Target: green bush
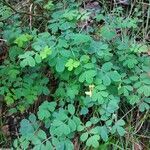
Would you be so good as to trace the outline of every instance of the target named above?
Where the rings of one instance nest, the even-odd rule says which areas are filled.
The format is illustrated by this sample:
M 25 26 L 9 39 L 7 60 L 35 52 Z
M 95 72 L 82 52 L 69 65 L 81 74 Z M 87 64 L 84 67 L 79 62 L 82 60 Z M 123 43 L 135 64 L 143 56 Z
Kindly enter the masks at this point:
M 69 150 L 74 149 L 74 139 L 79 137 L 80 143 L 87 147 L 98 148 L 101 142 L 107 142 L 111 136 L 124 136 L 126 133 L 126 124 L 123 113 L 121 115 L 122 104 L 132 107 L 137 106 L 141 112 L 149 110 L 150 96 L 150 57 L 146 54 L 148 50 L 148 45 L 138 42 L 134 39 L 134 35 L 141 21 L 137 18 L 127 17 L 123 17 L 121 8 L 113 10 L 110 14 L 106 14 L 102 11 L 96 12 L 94 16 L 91 10 L 79 10 L 80 3 L 67 3 L 66 9 L 61 3 L 53 4 L 51 0 L 46 4 L 41 3 L 48 21 L 41 31 L 34 28 L 31 32 L 27 27 L 21 28 L 21 22 L 15 18 L 15 25 L 11 25 L 3 26 L 3 37 L 8 41 L 9 49 L 9 56 L 0 67 L 0 86 L 0 93 L 4 98 L 4 100 L 10 109 L 9 112 L 14 113 L 18 111 L 24 112 L 28 108 L 42 95 L 46 95 L 51 97 L 47 99 L 43 96 L 42 103 L 39 107 L 37 113 L 29 115 L 28 119 L 23 119 L 20 124 L 19 137 L 14 142 L 13 147 L 16 149 L 28 149 L 32 148 L 35 150 L 42 149 L 46 150 L 55 149 L 65 149 Z M 51 87 L 53 81 L 52 76 L 58 81 L 54 93 Z M 92 20 L 94 24 L 88 24 L 82 27 L 78 27 L 80 23 L 84 23 L 88 20 Z

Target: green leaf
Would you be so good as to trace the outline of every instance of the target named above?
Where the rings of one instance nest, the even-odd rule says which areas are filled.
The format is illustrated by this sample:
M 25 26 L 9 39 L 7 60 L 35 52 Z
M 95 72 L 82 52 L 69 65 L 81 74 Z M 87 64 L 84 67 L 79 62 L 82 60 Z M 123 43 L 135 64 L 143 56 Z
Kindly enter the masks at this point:
M 81 115 L 85 115 L 89 112 L 88 108 L 84 107 L 83 106 L 80 112 Z
M 21 55 L 23 53 L 23 49 L 16 46 L 11 46 L 9 49 L 9 56 L 10 60 L 14 62 L 17 58 L 19 56 L 17 55 Z
M 121 120 L 118 120 L 112 128 L 112 133 L 115 133 L 117 131 L 120 136 L 123 136 L 125 134 L 125 130 L 122 126 L 126 125 L 125 124 L 124 120 L 123 119 L 119 119 Z
M 75 107 L 71 104 L 68 105 L 68 110 L 71 115 L 74 115 L 75 111 Z
M 108 95 L 108 92 L 104 91 L 101 91 L 100 93 L 102 97 L 108 97 L 109 93 Z
M 79 117 L 73 116 L 73 119 L 77 126 L 79 126 L 81 123 L 81 121 Z
M 70 134 L 71 131 L 70 130 L 69 126 L 64 124 L 62 127 L 63 133 L 66 135 Z
M 125 129 L 123 127 L 117 126 L 117 132 L 118 132 L 120 136 L 124 136 L 125 132 Z
M 77 127 L 77 131 L 83 131 L 84 130 L 84 126 L 80 125 Z
M 5 5 L 2 4 L 4 3 L 0 3 L 0 10 L 1 8 L 0 15 L 1 13 L 0 17 L 0 21 L 1 19 L 0 23 L 0 27 L 4 26 L 3 25 L 3 22 L 1 21 L 6 20 L 10 18 L 8 17 L 11 17 L 13 13 L 13 12 L 10 7 L 9 7 Z
M 96 117 L 92 117 L 91 116 L 90 121 L 92 124 L 97 124 L 100 120 L 101 119 Z
M 108 97 L 109 93 L 107 91 L 103 91 L 106 89 L 106 86 L 102 85 L 98 85 L 100 86 L 96 86 L 94 91 L 93 94 L 92 99 L 93 101 L 97 101 L 100 103 L 98 104 L 103 104 L 104 102 L 104 98 Z
M 55 119 L 52 124 L 51 128 L 50 129 L 50 134 L 59 136 L 59 137 L 63 135 L 67 136 L 67 135 L 71 133 L 71 129 L 70 129 L 69 125 L 66 124 L 59 120 L 57 120 Z
M 50 93 L 49 89 L 46 87 L 44 87 L 43 86 L 42 91 L 44 95 L 49 95 Z
M 106 142 L 108 139 L 108 131 L 106 127 L 107 126 L 104 126 L 100 128 L 100 135 L 102 139 Z
M 73 66 L 75 68 L 77 68 L 80 64 L 80 62 L 78 61 L 74 61 Z
M 24 119 L 23 119 L 20 124 L 20 130 L 19 130 L 22 135 L 25 136 L 31 136 L 29 135 L 34 133 L 34 129 L 32 125 L 29 121 L 30 120 Z
M 65 148 L 68 150 L 73 150 L 74 148 L 74 146 L 72 142 L 68 139 L 66 140 L 65 141 Z M 62 147 L 61 146 L 61 148 L 62 148 Z
M 48 110 L 44 110 L 42 109 L 37 112 L 37 113 L 39 120 L 41 120 L 49 118 L 51 115 L 49 111 Z
M 92 63 L 86 63 L 84 66 L 85 69 L 93 69 L 94 68 L 94 64 Z
M 55 102 L 50 102 L 48 103 L 47 104 L 47 109 L 52 112 L 55 110 L 57 103 Z
M 64 111 L 57 113 L 57 116 L 56 116 L 59 120 L 63 121 L 67 119 L 68 119 L 68 117 Z
M 18 139 L 15 139 L 13 143 L 13 145 L 16 149 L 18 146 Z
M 23 149 L 27 149 L 29 145 L 30 144 L 28 140 L 24 140 L 21 144 L 21 146 Z
M 16 43 L 19 47 L 23 47 L 24 44 L 32 39 L 32 36 L 28 34 L 23 34 L 21 35 L 16 39 L 14 43 Z
M 131 69 L 134 68 L 136 64 L 138 64 L 137 58 L 135 58 L 132 56 L 133 57 L 126 59 L 128 60 L 125 60 L 123 64 L 125 66 L 129 66 L 127 67 Z
M 61 121 L 57 119 L 55 119 L 52 124 L 54 126 L 61 126 L 62 125 L 62 121 Z
M 142 112 L 146 111 L 144 110 L 149 110 L 150 108 L 150 107 L 147 103 L 143 102 L 139 105 L 139 110 Z
M 75 122 L 71 119 L 69 119 L 68 124 L 72 132 L 76 130 L 76 126 Z
M 98 126 L 97 126 L 93 128 L 88 132 L 91 134 L 95 134 L 93 135 L 100 134 L 99 131 L 100 131 L 100 127 Z
M 20 62 L 20 66 L 24 68 L 25 67 L 28 65 L 32 67 L 36 66 L 35 65 L 35 59 L 34 61 L 33 57 L 29 56 L 28 57 Z
M 105 17 L 101 14 L 96 14 L 96 18 L 95 16 L 96 20 L 96 21 L 100 21 L 105 19 Z
M 149 104 L 150 104 L 150 98 L 145 98 L 144 101 L 145 102 Z
M 77 18 L 78 14 L 78 11 L 76 10 L 68 10 L 68 9 L 64 12 L 63 17 L 70 21 L 76 18 Z
M 121 75 L 116 71 L 112 72 L 111 72 L 110 76 L 112 80 L 116 82 L 121 81 Z
M 100 56 L 105 53 L 103 52 L 108 49 L 108 45 L 109 44 L 103 43 L 100 41 L 95 41 L 93 40 L 90 45 L 90 52 L 92 53 L 96 53 Z
M 146 52 L 148 51 L 148 46 L 147 45 L 139 44 L 135 43 L 137 44 L 132 44 L 132 46 L 130 50 L 133 52 L 137 52 L 135 53 L 139 52 L 137 53 Z
M 71 55 L 71 51 L 63 49 L 63 50 L 60 51 L 60 53 L 62 56 L 63 57 L 69 58 L 72 54 Z
M 53 112 L 55 110 L 56 106 L 56 102 L 50 102 L 46 101 L 44 102 L 39 106 L 39 110 L 37 114 L 38 114 L 38 118 L 41 120 L 50 118 L 51 114 L 50 112 Z
M 87 63 L 90 59 L 88 55 L 82 55 L 80 59 L 80 63 L 81 62 Z
M 34 137 L 30 137 L 32 138 L 30 139 L 32 144 L 35 146 L 36 145 L 40 145 L 42 141 L 36 136 L 32 136 Z
M 37 134 L 37 135 L 41 140 L 45 140 L 47 138 L 46 134 L 43 130 L 39 130 Z
M 33 123 L 37 122 L 36 121 L 36 116 L 33 114 L 32 113 L 29 117 L 29 121 L 31 121 Z
M 42 59 L 41 61 L 41 58 L 39 54 L 37 54 L 36 53 L 35 58 L 36 63 L 41 63 Z
M 12 94 L 8 93 L 5 97 L 5 100 L 8 106 L 12 105 L 15 101 L 15 100 Z
M 63 22 L 59 27 L 60 30 L 64 30 L 63 31 L 71 28 L 75 28 L 75 24 L 70 22 Z
M 41 148 L 42 143 L 38 143 L 40 144 L 35 145 L 33 149 L 31 150 L 40 150 Z
M 64 48 L 62 47 L 67 48 L 68 48 L 68 44 L 66 40 L 64 39 L 59 39 L 57 47 L 60 48 Z
M 98 93 L 93 93 L 92 100 L 94 101 L 98 101 L 99 104 L 103 104 L 104 103 L 104 99 L 102 95 L 101 96 L 101 92 L 96 92 Z
M 74 69 L 72 68 L 77 68 L 80 64 L 80 62 L 72 59 L 69 59 L 66 64 L 65 66 L 68 68 L 68 71 L 72 71 Z
M 49 25 L 48 24 L 48 28 L 53 32 L 51 33 L 56 33 L 57 32 L 59 28 L 59 24 L 57 23 L 53 23 Z
M 87 140 L 88 136 L 88 132 L 83 133 L 80 137 L 80 140 L 83 142 Z
M 137 91 L 139 94 L 143 94 L 147 97 L 150 96 L 150 87 L 148 85 L 144 85 L 140 87 Z
M 45 4 L 43 8 L 47 10 L 51 10 L 52 9 L 54 5 L 52 1 L 49 1 L 49 2 Z
M 95 70 L 89 70 L 87 71 L 86 71 L 79 76 L 79 81 L 82 82 L 86 81 L 87 83 L 91 84 L 93 81 L 93 79 L 96 75 L 97 74 Z
M 22 59 L 24 59 L 20 62 L 20 66 L 23 67 L 29 66 L 34 67 L 35 65 L 35 61 L 33 57 L 31 57 L 35 54 L 34 53 L 33 51 L 30 51 L 23 54 L 24 55 L 19 55 L 19 58 Z
M 87 127 L 89 127 L 93 124 L 89 121 L 87 121 L 85 125 Z
M 33 57 L 29 56 L 30 57 L 27 57 L 26 61 L 27 61 L 29 66 L 34 67 L 35 65 L 35 59 L 34 61 Z
M 135 95 L 131 95 L 130 97 L 129 95 L 129 101 L 131 105 L 135 105 L 134 104 L 139 102 L 140 101 L 139 96 Z
M 56 71 L 59 72 L 63 72 L 65 69 L 65 60 L 64 62 L 63 58 L 57 58 L 56 65 Z
M 109 86 L 111 84 L 111 80 L 109 76 L 106 74 L 102 77 L 103 83 L 105 86 Z
M 27 66 L 28 64 L 29 63 L 25 60 L 24 60 L 20 62 L 20 66 L 23 68 Z
M 74 44 L 78 44 L 79 45 L 80 44 L 87 43 L 91 41 L 91 37 L 89 35 L 83 34 L 77 33 L 79 34 L 73 34 L 72 38 L 74 42 Z
M 45 150 L 52 150 L 53 148 L 53 147 L 50 141 L 46 141 Z
M 46 58 L 50 55 L 51 55 L 52 51 L 51 48 L 47 47 L 49 46 L 44 46 L 46 47 L 41 51 L 40 50 L 40 55 L 41 59 L 45 59 Z
M 105 62 L 107 63 L 104 63 L 102 67 L 102 71 L 107 72 L 111 70 L 113 66 L 114 65 L 110 62 Z
M 116 36 L 116 32 L 115 29 L 114 29 L 111 27 L 106 25 L 102 27 L 100 33 L 101 31 L 101 36 L 107 40 L 111 40 Z
M 100 140 L 100 136 L 98 135 L 94 135 L 92 136 L 87 140 L 86 145 L 90 147 L 91 146 L 95 148 L 97 148 L 99 146 L 99 142 L 98 141 Z
M 118 126 L 124 126 L 125 125 L 125 121 L 122 119 L 121 119 L 117 121 L 116 124 Z
M 71 98 L 72 99 L 74 99 L 77 94 L 78 96 L 79 90 L 79 86 L 75 84 L 70 84 L 72 85 L 68 85 L 67 90 L 67 96 Z
M 52 115 L 50 113 L 51 109 L 54 110 L 56 105 L 55 103 L 54 105 L 52 101 L 52 105 L 48 102 L 46 101 L 44 102 L 40 105 L 39 110 L 37 114 L 38 114 L 38 118 L 41 120 L 43 120 L 45 117 L 45 119 L 50 117 Z

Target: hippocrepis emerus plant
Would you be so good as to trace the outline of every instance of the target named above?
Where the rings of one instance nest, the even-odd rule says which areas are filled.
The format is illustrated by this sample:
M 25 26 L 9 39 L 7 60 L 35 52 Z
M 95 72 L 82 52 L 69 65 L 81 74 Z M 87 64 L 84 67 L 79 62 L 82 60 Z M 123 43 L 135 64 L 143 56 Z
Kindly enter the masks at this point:
M 137 18 L 126 17 L 119 16 L 117 12 L 113 11 L 113 15 L 104 15 L 103 12 L 95 12 L 95 16 L 91 10 L 79 10 L 78 8 L 80 5 L 76 3 L 68 5 L 64 10 L 62 2 L 55 6 L 51 1 L 43 6 L 49 18 L 45 31 L 41 33 L 35 29 L 32 32 L 26 29 L 25 31 L 16 26 L 12 28 L 7 27 L 3 34 L 10 44 L 9 57 L 1 66 L 0 75 L 2 79 L 0 82 L 0 94 L 3 96 L 6 103 L 11 108 L 10 112 L 14 112 L 19 111 L 24 112 L 25 109 L 30 107 L 41 95 L 46 95 L 50 97 L 46 101 L 44 97 L 42 103 L 38 108 L 37 113 L 29 115 L 28 119 L 23 119 L 20 124 L 19 137 L 14 142 L 13 147 L 17 149 L 59 149 L 74 149 L 74 140 L 78 137 L 78 141 L 86 147 L 98 148 L 101 142 L 108 142 L 111 135 L 118 136 L 124 136 L 126 133 L 126 123 L 124 118 L 117 115 L 121 108 L 121 104 L 124 103 L 132 107 L 137 106 L 141 112 L 149 109 L 150 97 L 150 57 L 146 54 L 148 50 L 148 45 L 137 42 L 128 33 L 134 33 L 139 23 Z M 53 93 L 51 93 L 51 80 L 47 74 L 48 70 L 54 76 L 58 83 Z M 82 28 L 78 25 L 86 23 L 91 19 L 94 24 L 85 24 Z M 14 111 L 14 104 L 18 108 Z M 102 26 L 96 25 L 102 22 Z

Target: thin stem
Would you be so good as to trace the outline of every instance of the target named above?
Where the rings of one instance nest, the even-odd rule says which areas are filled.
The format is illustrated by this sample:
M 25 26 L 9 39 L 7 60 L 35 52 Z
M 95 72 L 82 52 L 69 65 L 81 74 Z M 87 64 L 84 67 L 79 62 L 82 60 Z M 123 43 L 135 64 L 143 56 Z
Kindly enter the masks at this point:
M 36 17 L 42 17 L 47 18 L 42 15 L 33 14 L 29 12 L 28 14 L 28 12 L 20 11 L 17 10 L 7 2 L 5 1 L 7 0 L 3 0 L 2 3 L 8 7 L 13 11 L 16 13 L 23 14 Z
M 137 107 L 137 105 L 135 106 L 131 109 L 122 117 L 119 119 L 123 119 L 125 117 L 133 110 Z
M 5 42 L 6 42 L 8 41 L 4 39 L 0 39 L 0 41 Z

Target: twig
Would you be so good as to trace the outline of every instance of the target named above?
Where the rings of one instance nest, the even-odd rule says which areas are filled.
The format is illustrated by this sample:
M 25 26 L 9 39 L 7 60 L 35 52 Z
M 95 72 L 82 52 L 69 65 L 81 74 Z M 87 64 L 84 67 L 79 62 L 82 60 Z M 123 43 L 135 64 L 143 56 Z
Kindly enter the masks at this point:
M 146 32 L 144 33 L 147 33 L 149 24 L 150 14 L 150 8 L 149 6 L 147 13 L 147 14 L 146 27 L 145 28 Z M 149 5 L 150 5 L 150 4 L 149 3 Z
M 138 136 L 144 138 L 146 138 L 150 139 L 150 136 L 148 136 L 136 134 Z
M 135 106 L 131 109 L 122 117 L 119 119 L 123 119 L 125 117 L 133 110 L 137 107 L 137 105 Z
M 147 115 L 149 111 L 148 110 L 142 119 L 140 120 L 142 120 L 140 125 L 140 122 L 138 127 L 138 124 L 137 127 L 139 128 L 135 129 L 134 134 L 138 133 L 142 127 Z
M 141 2 L 137 2 L 137 3 L 150 6 L 150 4 L 148 3 Z
M 5 1 L 7 0 L 2 0 L 2 3 L 11 9 L 15 12 L 18 13 L 18 11 L 14 8 L 7 2 Z
M 32 29 L 32 16 L 30 14 L 29 18 L 30 18 L 30 22 L 29 25 L 31 31 Z M 30 13 L 32 12 L 32 8 L 33 4 L 31 4 L 30 7 Z
M 17 10 L 13 7 L 7 2 L 5 1 L 7 0 L 3 0 L 2 3 L 11 9 L 16 13 L 23 14 L 35 17 L 42 17 L 47 18 L 42 15 L 39 15 L 26 12 L 23 11 L 19 11 Z
M 0 39 L 0 41 L 5 42 L 6 42 L 8 41 L 4 39 Z

